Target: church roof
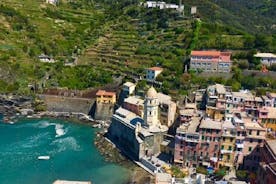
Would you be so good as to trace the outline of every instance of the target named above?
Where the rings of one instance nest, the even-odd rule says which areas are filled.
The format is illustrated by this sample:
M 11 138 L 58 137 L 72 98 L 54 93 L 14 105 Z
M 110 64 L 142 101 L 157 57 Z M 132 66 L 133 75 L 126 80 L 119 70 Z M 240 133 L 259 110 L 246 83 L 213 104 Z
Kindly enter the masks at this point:
M 152 98 L 157 98 L 157 94 L 156 90 L 152 87 L 151 86 L 147 92 L 146 96 Z

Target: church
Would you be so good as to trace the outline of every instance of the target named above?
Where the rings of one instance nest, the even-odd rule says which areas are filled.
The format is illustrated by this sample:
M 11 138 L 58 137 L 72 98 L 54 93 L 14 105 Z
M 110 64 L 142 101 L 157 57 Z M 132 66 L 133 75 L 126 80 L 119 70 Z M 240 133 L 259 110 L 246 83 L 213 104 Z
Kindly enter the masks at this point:
M 158 111 L 159 104 L 158 95 L 155 89 L 152 86 L 147 92 L 145 96 L 144 105 L 144 114 L 143 118 L 128 110 L 121 107 L 114 113 L 111 120 L 111 124 L 108 130 L 108 136 L 111 141 L 125 154 L 130 158 L 134 160 L 139 160 L 144 157 L 147 156 L 147 157 L 159 154 L 160 152 L 160 144 L 162 143 L 164 135 L 168 132 L 168 126 L 162 125 L 158 118 L 159 116 L 159 109 Z

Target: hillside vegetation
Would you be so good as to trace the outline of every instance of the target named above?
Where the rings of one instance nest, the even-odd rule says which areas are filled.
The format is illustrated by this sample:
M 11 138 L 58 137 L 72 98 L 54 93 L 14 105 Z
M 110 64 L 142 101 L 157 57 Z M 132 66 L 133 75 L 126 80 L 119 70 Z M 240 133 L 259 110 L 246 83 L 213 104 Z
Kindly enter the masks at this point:
M 165 70 L 158 80 L 163 82 L 163 91 L 167 92 L 180 89 L 185 90 L 190 87 L 191 83 L 199 83 L 200 79 L 192 77 L 188 86 L 183 84 L 183 75 L 184 68 L 183 63 L 187 62 L 191 49 L 226 49 L 234 51 L 234 57 L 240 59 L 247 59 L 257 50 L 268 52 L 276 52 L 275 18 L 275 2 L 264 0 L 243 1 L 233 0 L 230 5 L 228 1 L 201 0 L 193 1 L 185 0 L 185 17 L 172 10 L 145 9 L 139 6 L 139 0 L 82 0 L 74 2 L 61 1 L 58 6 L 48 5 L 42 0 L 27 0 L 23 2 L 19 0 L 1 0 L 0 5 L 0 91 L 9 92 L 17 90 L 24 93 L 28 91 L 28 83 L 45 87 L 67 87 L 73 89 L 83 89 L 102 85 L 112 82 L 112 75 L 121 75 L 136 78 L 138 73 L 142 75 L 145 68 L 156 65 L 164 67 Z M 39 62 L 37 58 L 41 54 L 46 54 L 60 62 L 53 64 L 44 64 Z M 197 16 L 200 20 L 193 18 L 188 14 L 188 8 L 193 5 L 199 6 Z M 74 67 L 63 66 L 64 62 L 78 64 Z

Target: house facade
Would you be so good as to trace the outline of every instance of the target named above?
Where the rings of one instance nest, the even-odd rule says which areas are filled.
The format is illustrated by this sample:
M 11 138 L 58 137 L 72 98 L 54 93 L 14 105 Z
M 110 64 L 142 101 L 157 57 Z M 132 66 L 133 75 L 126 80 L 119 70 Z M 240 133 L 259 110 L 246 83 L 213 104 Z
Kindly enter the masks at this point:
M 147 69 L 146 70 L 146 80 L 151 81 L 155 80 L 158 75 L 163 71 L 163 69 L 159 67 L 152 67 Z
M 254 57 L 259 58 L 260 58 L 261 63 L 268 66 L 272 66 L 271 65 L 276 63 L 276 55 L 272 53 L 258 53 L 254 55 Z
M 232 65 L 231 56 L 231 52 L 210 51 L 209 51 L 192 51 L 191 53 L 190 68 L 196 70 L 201 70 L 205 72 L 224 72 L 229 73 L 231 70 Z

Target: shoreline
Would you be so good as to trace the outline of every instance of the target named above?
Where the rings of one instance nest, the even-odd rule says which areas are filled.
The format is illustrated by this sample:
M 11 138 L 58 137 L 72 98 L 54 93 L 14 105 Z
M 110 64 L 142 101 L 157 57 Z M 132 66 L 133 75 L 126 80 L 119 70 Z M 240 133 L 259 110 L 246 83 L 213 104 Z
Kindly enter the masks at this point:
M 107 140 L 104 135 L 105 133 L 105 129 L 102 129 L 102 131 L 96 132 L 96 135 L 94 140 L 94 144 L 97 149 L 107 162 L 115 163 L 124 167 L 131 171 L 128 180 L 126 184 L 147 184 L 154 183 L 153 181 L 154 177 L 142 168 L 137 165 L 131 160 L 125 157 L 116 147 L 116 146 Z

